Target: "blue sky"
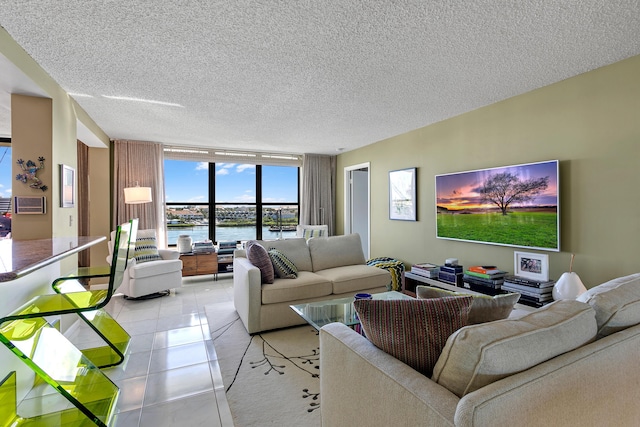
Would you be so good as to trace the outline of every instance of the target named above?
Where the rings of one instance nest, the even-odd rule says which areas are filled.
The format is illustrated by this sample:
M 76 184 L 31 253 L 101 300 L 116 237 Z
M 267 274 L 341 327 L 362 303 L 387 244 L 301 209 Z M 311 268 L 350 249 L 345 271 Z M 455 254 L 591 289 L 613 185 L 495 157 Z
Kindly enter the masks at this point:
M 172 160 L 165 160 L 165 194 L 167 202 L 206 202 L 208 195 L 208 163 Z M 230 163 L 216 163 L 216 180 L 217 184 L 216 197 L 218 201 L 242 203 L 255 202 L 255 189 L 256 169 L 254 165 Z M 273 166 L 263 166 L 263 202 L 295 202 L 297 198 L 297 168 L 293 167 Z
M 11 197 L 12 179 L 11 151 L 10 147 L 6 147 L 0 146 L 0 197 Z
M 165 172 L 166 180 L 165 184 L 166 198 L 167 202 L 206 202 L 208 195 L 208 162 L 198 162 L 167 160 L 165 164 Z M 241 203 L 255 201 L 255 166 L 243 164 L 216 163 L 217 196 L 218 200 Z M 263 166 L 263 200 L 269 202 L 295 202 L 297 198 L 297 168 L 293 167 L 273 166 Z M 0 197 L 10 197 L 13 182 L 10 147 L 0 147 Z

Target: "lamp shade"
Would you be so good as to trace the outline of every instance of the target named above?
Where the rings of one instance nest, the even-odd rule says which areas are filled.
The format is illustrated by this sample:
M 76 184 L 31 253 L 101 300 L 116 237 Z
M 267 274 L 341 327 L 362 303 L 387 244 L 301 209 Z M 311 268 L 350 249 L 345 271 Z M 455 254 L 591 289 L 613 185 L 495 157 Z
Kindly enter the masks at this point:
M 575 300 L 576 298 L 587 290 L 578 275 L 574 272 L 564 272 L 555 284 L 552 291 L 553 299 L 556 300 Z
M 139 204 L 148 203 L 152 201 L 151 191 L 151 187 L 144 187 L 137 186 L 133 187 L 124 188 L 124 200 L 125 204 Z

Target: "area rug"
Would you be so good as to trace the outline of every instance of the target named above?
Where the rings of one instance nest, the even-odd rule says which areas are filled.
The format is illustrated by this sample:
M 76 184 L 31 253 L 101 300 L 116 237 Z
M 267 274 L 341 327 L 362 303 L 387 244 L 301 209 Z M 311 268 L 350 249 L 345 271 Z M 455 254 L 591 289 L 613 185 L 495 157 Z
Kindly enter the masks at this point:
M 263 426 L 320 426 L 319 340 L 317 331 L 310 326 L 295 327 L 252 335 L 247 333 L 231 302 L 205 306 L 205 310 L 220 368 L 228 402 L 236 427 Z

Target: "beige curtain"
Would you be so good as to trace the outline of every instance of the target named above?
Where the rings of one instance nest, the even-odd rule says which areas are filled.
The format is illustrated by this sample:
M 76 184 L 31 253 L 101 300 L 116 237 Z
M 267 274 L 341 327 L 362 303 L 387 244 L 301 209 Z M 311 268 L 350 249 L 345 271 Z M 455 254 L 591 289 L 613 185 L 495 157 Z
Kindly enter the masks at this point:
M 303 159 L 300 210 L 300 224 L 305 225 L 328 225 L 329 236 L 335 234 L 335 204 L 336 182 L 336 156 L 330 156 L 305 154 Z
M 139 229 L 156 229 L 156 233 L 159 247 L 166 247 L 164 200 L 164 157 L 162 144 L 152 142 L 121 140 L 114 140 L 114 190 L 113 213 L 114 223 L 112 228 L 133 218 L 139 218 Z M 124 204 L 124 188 L 136 186 L 136 181 L 140 187 L 150 187 L 152 194 L 152 203 L 129 205 Z

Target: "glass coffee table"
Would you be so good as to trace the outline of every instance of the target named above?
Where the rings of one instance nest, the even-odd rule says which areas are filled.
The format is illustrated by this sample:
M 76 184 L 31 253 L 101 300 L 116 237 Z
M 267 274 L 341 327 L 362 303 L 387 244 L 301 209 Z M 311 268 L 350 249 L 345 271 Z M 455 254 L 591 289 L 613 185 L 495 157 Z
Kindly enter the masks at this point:
M 344 298 L 293 305 L 289 306 L 313 327 L 318 330 L 324 325 L 335 322 L 339 322 L 351 327 L 359 325 L 359 320 L 353 305 L 354 297 L 346 297 Z M 389 291 L 380 293 L 372 294 L 374 300 L 383 300 L 414 299 L 410 296 L 396 291 Z

